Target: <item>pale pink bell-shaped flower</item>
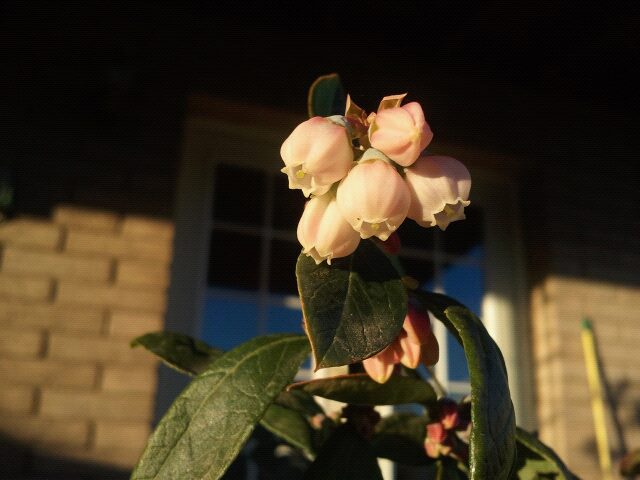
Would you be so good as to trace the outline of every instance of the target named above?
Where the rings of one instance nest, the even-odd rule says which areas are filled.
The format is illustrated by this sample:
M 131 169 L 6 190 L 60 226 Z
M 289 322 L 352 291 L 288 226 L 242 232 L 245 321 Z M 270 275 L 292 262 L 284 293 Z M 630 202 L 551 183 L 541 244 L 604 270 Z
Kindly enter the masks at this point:
M 360 242 L 360 236 L 342 216 L 337 206 L 334 192 L 329 192 L 321 196 L 314 197 L 306 203 L 305 208 L 297 228 L 297 237 L 303 248 L 303 253 L 313 258 L 317 265 L 326 259 L 329 265 L 332 259 L 347 256 L 354 252 Z
M 410 194 L 406 184 L 400 175 L 381 152 L 374 149 L 368 149 L 355 167 L 351 169 L 347 176 L 339 185 L 337 191 L 337 199 L 338 205 L 344 217 L 359 234 L 364 239 L 375 236 L 384 241 L 400 226 L 406 217 L 410 202 Z
M 396 339 L 382 351 L 372 357 L 363 360 L 363 366 L 368 375 L 375 381 L 379 383 L 384 383 L 389 379 L 392 374 L 396 364 L 399 363 L 402 353 L 399 341 Z
M 447 156 L 422 156 L 410 167 L 405 169 L 405 179 L 410 191 L 411 203 L 407 216 L 422 226 L 428 227 L 436 225 L 444 231 L 451 222 L 465 219 L 464 208 L 470 204 L 468 199 L 471 186 L 471 180 L 469 172 L 463 164 L 457 160 Z
M 328 118 L 314 117 L 297 126 L 281 146 L 280 154 L 286 166 L 281 170 L 288 175 L 290 189 L 300 188 L 305 196 L 316 195 L 321 195 L 327 192 L 332 184 L 342 179 L 352 166 L 354 155 L 349 134 L 346 127 L 335 122 Z
M 416 102 L 412 102 L 400 107 L 385 109 L 377 113 L 369 130 L 369 139 L 372 147 L 381 151 L 395 162 L 405 167 L 413 164 L 420 154 L 432 140 L 433 134 L 425 119 L 421 106 Z

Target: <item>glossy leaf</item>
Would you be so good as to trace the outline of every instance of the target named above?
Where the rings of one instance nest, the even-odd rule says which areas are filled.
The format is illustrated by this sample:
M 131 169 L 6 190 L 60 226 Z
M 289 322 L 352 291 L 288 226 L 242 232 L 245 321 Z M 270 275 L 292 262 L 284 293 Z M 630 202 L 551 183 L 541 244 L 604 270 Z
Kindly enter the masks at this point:
M 318 116 L 325 117 L 335 115 L 343 115 L 346 103 L 346 95 L 342 84 L 338 74 L 334 73 L 318 77 L 311 86 L 308 93 L 308 111 L 309 117 Z
M 286 441 L 293 446 L 300 449 L 309 457 L 313 457 L 314 453 L 314 449 L 312 443 L 312 433 L 311 428 L 308 422 L 302 414 L 294 410 L 273 403 L 267 410 L 260 422 L 261 425 L 275 435 Z
M 382 480 L 382 475 L 377 463 L 377 459 L 369 443 L 356 432 L 349 424 L 339 426 L 324 444 L 316 459 L 305 473 L 304 480 Z
M 355 363 L 371 356 L 381 350 L 393 341 L 400 331 L 407 311 L 407 295 L 398 273 L 384 254 L 371 241 L 362 241 L 359 247 L 351 256 L 334 260 L 332 266 L 324 262 L 317 265 L 311 257 L 301 254 L 297 261 L 296 271 L 307 333 L 311 342 L 316 368 L 321 368 Z
M 367 374 L 351 374 L 296 383 L 290 386 L 290 390 L 300 389 L 310 394 L 346 403 L 358 405 L 391 405 L 411 403 L 421 403 L 425 404 L 435 402 L 437 397 L 435 392 L 431 385 L 415 378 L 392 375 L 386 383 L 380 384 L 371 379 Z
M 566 466 L 554 451 L 531 434 L 522 429 L 516 428 L 517 456 L 515 468 L 518 480 L 536 480 L 540 478 L 554 478 L 557 480 L 576 480 L 577 478 Z
M 137 338 L 130 343 L 132 347 L 142 346 L 159 357 L 168 366 L 182 373 L 190 375 L 196 375 L 206 370 L 212 363 L 223 355 L 223 351 L 210 346 L 202 341 L 194 339 L 186 335 L 174 332 L 163 331 L 159 332 L 148 333 Z
M 269 407 L 260 422 L 262 426 L 277 436 L 310 454 L 312 450 L 309 438 L 309 426 L 303 415 L 312 416 L 323 411 L 314 400 L 312 396 L 301 391 L 293 392 L 282 391 L 277 396 L 274 404 Z M 144 335 L 134 340 L 132 346 L 141 345 L 160 357 L 167 365 L 176 370 L 189 375 L 194 375 L 202 372 L 216 360 L 223 355 L 223 351 L 209 346 L 204 342 L 194 339 L 186 335 L 170 332 L 158 332 Z M 290 425 L 292 432 L 286 432 L 285 425 Z M 300 418 L 304 424 L 305 430 L 300 422 Z
M 152 435 L 132 475 L 132 479 L 219 479 L 237 455 L 268 407 L 286 384 L 292 380 L 308 352 L 308 342 L 304 336 L 285 334 L 259 337 L 253 339 L 226 353 L 207 370 L 196 377 L 174 402 Z
M 319 414 L 324 414 L 323 409 L 317 404 L 312 395 L 302 390 L 293 390 L 291 391 L 282 391 L 275 400 L 275 403 L 281 406 L 295 411 L 309 417 Z
M 397 413 L 382 419 L 376 427 L 371 443 L 377 456 L 410 465 L 423 465 L 433 463 L 434 460 L 426 455 L 424 444 L 426 435 L 426 426 L 429 420 L 427 416 L 419 416 L 407 413 Z
M 498 480 L 508 478 L 514 464 L 516 454 L 515 439 L 515 416 L 509 390 L 506 369 L 501 352 L 479 319 L 456 301 L 443 295 L 427 292 L 417 291 L 412 294 L 451 330 L 460 341 L 464 349 L 470 373 L 472 410 L 471 414 L 473 425 L 470 441 L 470 479 L 477 480 L 490 478 Z

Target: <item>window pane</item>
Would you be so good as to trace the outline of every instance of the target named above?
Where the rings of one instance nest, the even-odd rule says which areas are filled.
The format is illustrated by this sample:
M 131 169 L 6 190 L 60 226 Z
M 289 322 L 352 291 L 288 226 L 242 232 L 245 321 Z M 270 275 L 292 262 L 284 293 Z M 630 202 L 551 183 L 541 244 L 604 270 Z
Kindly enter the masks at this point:
M 296 242 L 292 242 L 280 240 L 273 240 L 271 248 L 271 262 L 269 276 L 269 288 L 270 292 L 291 294 L 296 295 L 298 294 L 295 272 L 296 262 L 301 250 L 301 246 Z
M 264 218 L 264 208 L 265 186 L 266 177 L 264 171 L 221 164 L 216 167 L 214 179 L 215 179 L 213 211 L 214 219 L 230 222 L 261 226 Z
M 442 232 L 443 238 L 442 244 L 445 252 L 457 255 L 465 255 L 475 246 L 483 242 L 483 219 L 481 210 L 475 206 L 470 206 L 465 209 L 466 219 L 463 221 L 457 221 L 450 224 L 446 230 Z
M 447 333 L 448 363 L 449 381 L 469 381 L 469 374 L 464 350 L 455 338 L 449 333 Z
M 216 347 L 228 350 L 258 335 L 257 328 L 258 306 L 256 301 L 249 298 L 237 298 L 231 293 L 216 292 L 210 290 L 207 294 L 204 308 L 202 333 L 204 341 Z
M 406 219 L 399 228 L 397 232 L 401 240 L 402 246 L 412 248 L 426 250 L 432 250 L 434 247 L 434 234 L 436 233 L 434 228 L 425 228 L 420 226 L 410 219 Z
M 220 231 L 214 229 L 212 233 L 209 265 L 208 284 L 228 288 L 235 288 L 257 290 L 259 286 L 260 248 L 260 237 Z
M 434 263 L 428 260 L 409 258 L 401 256 L 400 259 L 405 270 L 406 274 L 418 280 L 420 285 L 424 287 L 427 283 L 431 282 L 428 288 L 432 290 L 432 283 L 434 276 Z
M 477 315 L 480 316 L 481 310 L 482 299 L 484 292 L 484 283 L 483 272 L 481 267 L 473 265 L 447 265 L 443 270 L 442 279 L 445 292 L 450 296 L 456 299 L 466 306 Z M 457 381 L 468 381 L 469 375 L 463 348 L 458 343 L 451 335 L 448 335 L 448 364 L 450 380 Z M 480 251 L 474 253 L 480 257 L 482 256 L 482 247 L 475 247 Z
M 271 305 L 268 310 L 268 333 L 303 333 L 303 322 L 301 310 L 289 308 L 285 306 L 275 305 Z
M 288 188 L 288 183 L 287 176 L 283 174 L 277 174 L 274 179 L 273 199 L 274 211 L 272 224 L 275 229 L 296 231 L 299 220 L 304 208 L 305 198 L 299 189 L 292 190 Z
M 484 292 L 484 275 L 481 267 L 473 265 L 449 265 L 444 268 L 442 276 L 444 291 L 450 296 L 456 299 L 480 317 L 481 309 L 482 299 Z

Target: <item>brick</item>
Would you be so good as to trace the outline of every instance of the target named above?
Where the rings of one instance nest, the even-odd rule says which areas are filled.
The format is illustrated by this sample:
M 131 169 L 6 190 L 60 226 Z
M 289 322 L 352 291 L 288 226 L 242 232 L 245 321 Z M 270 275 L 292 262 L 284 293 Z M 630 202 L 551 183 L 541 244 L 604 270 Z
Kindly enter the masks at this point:
M 30 300 L 46 300 L 50 298 L 52 293 L 52 280 L 47 278 L 23 276 L 18 276 L 10 274 L 0 274 L 0 297 L 15 299 Z
M 134 237 L 125 237 L 114 234 L 104 234 L 93 232 L 72 230 L 68 232 L 65 248 L 65 250 L 69 252 L 89 254 L 98 254 L 115 257 L 138 259 L 151 259 L 168 263 L 172 254 L 172 245 L 168 242 L 160 240 L 141 239 Z
M 125 423 L 117 422 L 97 422 L 95 433 L 95 447 L 98 449 L 118 447 L 124 445 L 130 446 L 130 448 L 143 449 L 151 433 L 151 428 L 149 422 L 129 422 Z
M 49 385 L 92 388 L 95 384 L 96 378 L 96 367 L 92 365 L 53 361 L 49 359 L 45 360 L 22 360 L 2 359 L 0 362 L 0 383 L 28 384 L 33 385 Z
M 100 281 L 106 281 L 110 278 L 112 267 L 111 259 L 74 256 L 57 252 L 48 252 L 28 250 L 16 247 L 6 247 L 2 256 L 2 273 L 33 274 L 41 274 L 55 277 L 70 278 L 76 278 Z
M 33 411 L 34 403 L 34 390 L 32 387 L 21 385 L 3 385 L 0 389 L 0 412 L 16 414 L 29 414 Z
M 172 222 L 164 220 L 152 219 L 147 217 L 133 216 L 126 216 L 122 223 L 122 235 L 130 237 L 151 237 L 170 241 L 173 239 L 174 231 L 174 227 Z
M 120 220 L 119 216 L 113 213 L 104 211 L 68 206 L 58 206 L 53 213 L 53 221 L 58 224 L 92 230 L 105 231 L 114 231 L 118 228 Z
M 152 355 L 138 348 L 132 349 L 129 345 L 129 339 L 91 338 L 60 333 L 52 333 L 49 340 L 49 357 L 58 360 L 95 361 L 122 364 L 151 365 L 156 362 Z
M 169 268 L 167 264 L 163 263 L 155 263 L 147 261 L 121 260 L 117 263 L 116 270 L 116 283 L 123 285 L 142 286 L 155 287 L 159 289 L 165 289 L 169 283 Z
M 15 330 L 3 330 L 0 336 L 0 355 L 20 358 L 31 357 L 36 357 L 40 355 L 43 349 L 44 336 L 42 332 L 34 330 L 29 331 Z
M 60 421 L 31 416 L 0 416 L 0 433 L 17 440 L 37 445 L 55 445 L 74 446 L 81 447 L 87 444 L 89 433 L 89 423 L 86 421 L 75 421 L 67 419 Z
M 122 310 L 115 310 L 110 314 L 108 331 L 110 336 L 117 336 L 131 338 L 150 332 L 162 330 L 164 323 L 164 317 L 160 314 L 151 314 Z
M 42 416 L 57 418 L 126 420 L 149 421 L 153 415 L 153 396 L 145 394 L 129 393 L 86 392 L 74 390 L 53 389 L 46 388 L 42 389 L 41 405 L 41 412 Z
M 16 219 L 0 224 L 0 243 L 11 245 L 49 249 L 56 249 L 60 245 L 61 237 L 61 231 L 60 227 L 49 222 L 27 219 Z
M 106 366 L 103 372 L 102 379 L 102 390 L 107 391 L 136 392 L 153 394 L 156 390 L 157 382 L 157 370 L 154 366 L 142 368 L 136 368 L 128 367 L 124 368 L 120 367 Z
M 105 314 L 103 308 L 93 308 L 89 306 L 75 308 L 53 304 L 36 304 L 17 302 L 0 302 L 0 328 L 16 328 L 35 327 L 44 328 L 54 331 L 73 331 L 97 334 L 101 331 Z
M 166 305 L 166 292 L 145 288 L 132 288 L 128 287 L 66 281 L 59 281 L 56 299 L 57 304 L 76 305 L 80 304 L 107 307 L 113 307 L 132 308 L 157 312 L 163 312 Z

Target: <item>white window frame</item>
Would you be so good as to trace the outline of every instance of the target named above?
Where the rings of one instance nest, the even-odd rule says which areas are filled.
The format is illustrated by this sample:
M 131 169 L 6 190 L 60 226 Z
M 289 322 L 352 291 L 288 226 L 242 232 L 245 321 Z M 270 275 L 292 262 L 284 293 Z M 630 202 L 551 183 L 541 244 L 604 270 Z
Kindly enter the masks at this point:
M 231 121 L 214 115 L 188 118 L 186 122 L 182 156 L 176 196 L 174 253 L 165 328 L 197 336 L 201 333 L 202 311 L 207 285 L 208 258 L 212 228 L 213 178 L 216 162 L 254 167 L 258 159 L 267 171 L 281 168 L 278 153 L 282 141 L 302 119 L 273 111 L 276 119 L 265 117 L 264 123 L 253 121 L 250 127 L 239 121 Z M 518 424 L 529 429 L 536 428 L 529 328 L 526 305 L 526 289 L 515 183 L 502 171 L 472 167 L 487 153 L 452 145 L 435 145 L 436 150 L 458 157 L 470 165 L 473 181 L 471 200 L 484 211 L 485 293 L 482 304 L 482 317 L 487 328 L 502 350 L 510 374 L 509 382 Z M 161 415 L 185 383 L 166 372 L 160 376 L 156 412 Z M 435 331 L 441 342 L 445 334 L 443 325 L 436 321 Z M 464 389 L 467 385 L 459 385 L 446 383 L 453 390 Z M 442 373 L 447 358 L 443 358 L 436 371 Z

